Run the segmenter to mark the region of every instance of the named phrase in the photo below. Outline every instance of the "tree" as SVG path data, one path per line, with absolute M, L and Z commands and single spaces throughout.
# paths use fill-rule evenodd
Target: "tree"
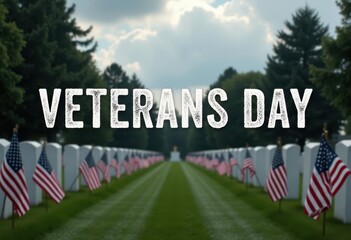
M 20 64 L 22 60 L 21 51 L 24 45 L 24 42 L 22 33 L 13 22 L 12 24 L 6 20 L 7 9 L 0 3 L 0 78 L 0 133 L 8 137 L 9 137 L 13 127 L 18 117 L 16 112 L 19 104 L 21 104 L 23 100 L 23 89 L 18 84 L 22 78 L 14 72 L 14 68 Z
M 113 63 L 106 68 L 102 75 L 103 79 L 107 84 L 109 88 L 124 88 L 128 89 L 129 93 L 127 96 L 119 96 L 119 103 L 127 106 L 125 111 L 119 112 L 118 119 L 121 121 L 128 121 L 131 127 L 122 129 L 122 128 L 113 130 L 113 138 L 110 144 L 114 146 L 123 147 L 134 148 L 138 148 L 145 149 L 148 144 L 148 133 L 147 129 L 143 126 L 139 129 L 134 129 L 131 125 L 133 122 L 133 89 L 138 88 L 144 88 L 140 81 L 135 74 L 130 78 L 125 72 L 119 64 Z
M 316 11 L 307 6 L 297 10 L 292 16 L 292 21 L 285 21 L 286 30 L 279 31 L 277 35 L 278 40 L 273 49 L 273 55 L 268 57 L 268 61 L 266 69 L 266 74 L 267 78 L 265 86 L 265 93 L 268 104 L 272 98 L 266 96 L 272 96 L 274 88 L 282 88 L 288 93 L 290 88 L 297 88 L 301 96 L 306 88 L 313 88 L 313 93 L 306 111 L 306 128 L 302 129 L 298 129 L 296 125 L 297 114 L 295 105 L 291 97 L 286 98 L 289 119 L 292 126 L 288 129 L 284 129 L 278 124 L 275 129 L 268 129 L 262 135 L 271 142 L 275 142 L 278 136 L 284 136 L 286 142 L 298 142 L 302 147 L 305 143 L 306 138 L 318 138 L 321 133 L 324 121 L 329 124 L 329 131 L 335 133 L 339 129 L 340 123 L 340 114 L 325 98 L 321 96 L 320 91 L 313 85 L 309 71 L 309 65 L 323 66 L 321 44 L 321 38 L 327 34 L 328 28 L 322 24 Z M 267 115 L 266 120 L 269 120 Z
M 310 68 L 313 76 L 313 80 L 321 89 L 322 93 L 333 105 L 341 110 L 346 117 L 351 117 L 351 2 L 348 0 L 340 0 L 336 2 L 339 7 L 342 18 L 341 26 L 336 28 L 336 37 L 334 38 L 330 36 L 325 36 L 322 41 L 323 53 L 323 61 L 324 65 L 321 66 L 315 65 Z
M 243 147 L 248 143 L 251 145 L 257 145 L 257 139 L 255 137 L 257 133 L 256 130 L 246 129 L 244 127 L 243 115 L 244 109 L 244 96 L 243 96 L 245 88 L 260 88 L 264 78 L 263 74 L 259 72 L 250 72 L 246 73 L 242 73 L 233 75 L 232 77 L 224 81 L 219 86 L 227 93 L 228 99 L 227 101 L 222 103 L 223 108 L 227 109 L 228 117 L 228 121 L 227 125 L 223 128 L 219 129 L 214 129 L 210 127 L 207 128 L 207 132 L 211 134 L 213 139 L 212 147 L 217 148 L 239 147 Z
M 20 117 L 19 121 L 22 123 L 21 130 L 21 139 L 33 139 L 41 137 L 45 135 L 49 141 L 56 141 L 56 134 L 64 129 L 64 104 L 60 104 L 55 127 L 52 129 L 46 129 L 42 112 L 38 90 L 40 88 L 46 88 L 50 95 L 54 88 L 65 88 L 69 87 L 78 88 L 83 88 L 87 86 L 85 80 L 88 76 L 85 74 L 92 72 L 88 69 L 92 66 L 91 52 L 95 51 L 96 45 L 92 38 L 87 37 L 91 33 L 91 28 L 84 30 L 78 27 L 72 15 L 75 9 L 74 4 L 67 9 L 65 0 L 48 1 L 44 0 L 29 1 L 23 0 L 3 0 L 9 11 L 8 17 L 10 21 L 14 21 L 23 32 L 25 37 L 26 45 L 22 52 L 24 59 L 23 63 L 16 69 L 16 73 L 22 76 L 23 79 L 20 85 L 26 92 L 22 103 L 18 111 Z M 63 95 L 60 102 L 64 101 Z

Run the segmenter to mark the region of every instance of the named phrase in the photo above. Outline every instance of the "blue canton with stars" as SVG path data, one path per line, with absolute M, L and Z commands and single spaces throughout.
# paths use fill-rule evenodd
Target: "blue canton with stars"
M 251 158 L 251 156 L 248 148 L 246 152 L 246 157 L 244 158 L 248 159 L 246 158 Z
M 41 155 L 39 159 L 38 164 L 42 166 L 47 172 L 51 174 L 52 170 L 52 168 L 49 162 L 48 161 L 47 156 L 44 148 L 41 153 Z
M 15 173 L 16 171 L 16 173 L 21 170 L 23 165 L 22 162 L 19 145 L 18 138 L 17 134 L 13 134 L 10 145 L 9 149 L 6 154 L 6 159 L 8 164 Z
M 107 158 L 107 156 L 106 152 L 105 152 L 101 159 L 105 164 L 106 166 L 108 162 Z
M 91 168 L 95 166 L 95 163 L 93 159 L 92 151 L 90 149 L 90 151 L 85 160 L 86 161 L 89 168 Z
M 127 162 L 129 162 L 129 158 L 127 154 L 124 160 Z
M 230 151 L 229 154 L 229 159 L 233 158 L 233 155 Z
M 322 135 L 321 140 L 320 146 L 318 152 L 316 161 L 315 165 L 316 169 L 320 174 L 329 170 L 330 167 L 333 162 L 333 161 L 337 156 L 333 149 L 330 147 L 326 140 L 324 135 Z
M 281 148 L 279 147 L 277 147 L 277 148 L 274 155 L 272 164 L 272 168 L 275 169 L 283 165 L 284 163 L 282 156 Z
M 221 154 L 219 158 L 219 162 L 221 162 L 225 161 L 224 156 Z

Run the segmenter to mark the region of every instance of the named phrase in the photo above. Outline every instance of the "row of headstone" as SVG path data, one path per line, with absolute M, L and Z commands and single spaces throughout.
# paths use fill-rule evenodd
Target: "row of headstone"
M 311 142 L 304 147 L 304 152 L 300 154 L 300 146 L 293 144 L 287 144 L 282 147 L 282 153 L 287 173 L 288 196 L 285 199 L 300 199 L 303 206 L 304 202 L 316 159 L 319 146 L 319 143 Z M 267 176 L 271 168 L 272 162 L 276 149 L 276 145 L 269 145 L 266 147 L 260 147 L 248 148 L 254 165 L 256 169 L 256 175 L 251 179 L 247 182 L 255 186 L 265 188 Z M 335 197 L 334 204 L 334 216 L 338 219 L 345 223 L 351 223 L 351 180 L 350 176 Z M 199 154 L 208 155 L 214 157 L 223 154 L 225 161 L 229 162 L 229 153 L 238 161 L 240 168 L 243 164 L 243 162 L 246 157 L 246 148 L 234 148 L 230 149 L 211 150 L 199 152 Z M 344 140 L 336 144 L 335 150 L 337 154 L 351 170 L 351 140 Z M 231 173 L 233 177 L 241 180 L 241 172 L 239 167 L 233 165 Z M 302 174 L 302 184 L 300 184 L 300 178 Z M 302 192 L 301 197 L 300 192 Z
M 63 187 L 64 191 L 79 191 L 81 185 L 86 185 L 83 178 L 80 178 L 79 166 L 85 159 L 90 150 L 94 148 L 92 153 L 95 164 L 102 156 L 106 151 L 108 163 L 116 156 L 119 164 L 123 161 L 126 156 L 131 157 L 132 153 L 137 154 L 145 154 L 153 152 L 143 150 L 119 148 L 114 148 L 95 146 L 93 147 L 89 145 L 80 146 L 73 144 L 66 145 L 63 147 L 57 143 L 46 143 L 46 150 L 47 156 L 60 184 L 64 183 Z M 42 191 L 38 185 L 32 180 L 36 165 L 40 156 L 42 150 L 42 146 L 40 143 L 33 141 L 24 141 L 20 143 L 20 148 L 25 176 L 27 185 L 30 202 L 30 205 L 39 205 L 42 201 Z M 5 197 L 3 192 L 0 189 L 0 206 L 4 209 L 2 217 L 7 218 L 12 214 L 12 203 Z M 0 139 L 0 167 L 5 158 L 10 142 L 5 139 Z M 111 176 L 116 176 L 115 170 L 111 168 L 110 170 Z M 125 172 L 121 164 L 121 175 Z M 104 177 L 99 173 L 100 181 Z

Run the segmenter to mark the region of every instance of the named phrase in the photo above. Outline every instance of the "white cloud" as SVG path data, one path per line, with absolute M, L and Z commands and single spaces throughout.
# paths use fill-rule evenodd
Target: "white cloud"
M 126 64 L 123 68 L 124 68 L 126 72 L 130 75 L 136 73 L 134 74 L 138 74 L 140 72 L 141 68 L 140 63 L 136 61 L 136 62 Z
M 159 0 L 155 5 L 146 7 L 146 1 L 138 2 L 137 9 L 131 9 L 131 5 L 127 4 L 118 5 L 123 1 L 110 1 L 110 8 L 106 0 L 90 15 L 83 11 L 88 3 L 81 0 L 76 0 L 78 10 L 83 6 L 77 14 L 78 22 L 85 26 L 94 25 L 94 35 L 99 43 L 99 49 L 93 56 L 101 69 L 115 61 L 124 67 L 129 72 L 136 72 L 146 86 L 152 88 L 187 88 L 198 85 L 202 86 L 212 84 L 226 67 L 232 66 L 239 71 L 260 70 L 264 69 L 267 56 L 271 51 L 277 31 L 284 26 L 284 20 L 291 20 L 291 15 L 298 7 L 302 7 L 307 3 L 321 12 L 322 21 L 331 22 L 332 29 L 338 20 L 337 9 L 334 3 L 322 3 L 318 0 L 273 1 L 249 0 Z M 111 14 L 111 9 L 119 6 L 123 9 L 122 17 L 100 16 Z M 99 8 L 104 8 L 106 12 L 101 12 Z

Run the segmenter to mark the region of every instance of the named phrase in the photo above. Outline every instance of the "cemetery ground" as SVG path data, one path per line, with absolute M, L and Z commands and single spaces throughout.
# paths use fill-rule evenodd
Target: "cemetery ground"
M 21 219 L 16 219 L 15 229 L 11 230 L 11 218 L 0 222 L 0 239 L 140 239 L 161 240 L 168 239 L 313 239 L 348 239 L 350 234 L 350 225 L 340 223 L 332 217 L 332 210 L 327 213 L 327 222 L 326 237 L 322 238 L 322 219 L 316 222 L 305 215 L 300 200 L 285 200 L 282 204 L 282 211 L 278 212 L 278 203 L 273 204 L 262 188 L 248 187 L 233 178 L 219 176 L 215 173 L 187 163 L 173 163 L 165 162 L 151 167 L 113 181 L 108 185 L 104 184 L 102 188 L 91 193 L 85 188 L 76 193 L 68 193 L 63 202 L 57 206 L 50 201 L 48 214 L 44 204 L 34 207 Z

